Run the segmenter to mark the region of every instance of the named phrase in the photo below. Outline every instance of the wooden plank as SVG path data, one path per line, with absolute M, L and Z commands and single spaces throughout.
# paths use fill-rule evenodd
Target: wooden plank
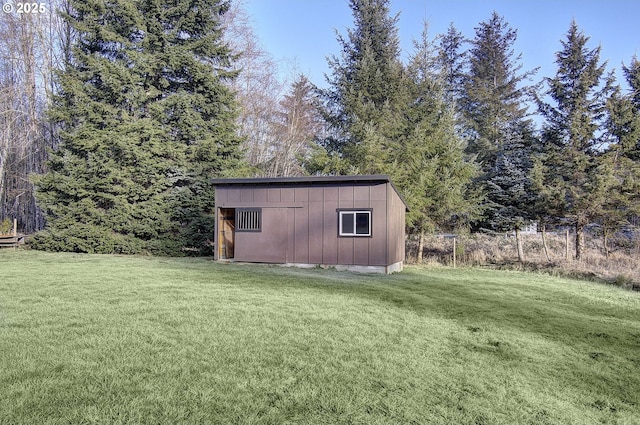
M 0 235 L 0 248 L 5 247 L 13 247 L 13 248 L 17 247 L 22 244 L 24 244 L 24 235 L 20 234 L 16 235 Z

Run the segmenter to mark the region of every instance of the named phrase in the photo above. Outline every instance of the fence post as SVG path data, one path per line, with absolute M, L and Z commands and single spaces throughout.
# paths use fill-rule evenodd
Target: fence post
M 453 267 L 456 268 L 456 243 L 457 239 L 454 235 L 453 240 Z
M 568 261 L 569 261 L 569 232 L 568 228 L 565 232 L 565 260 Z

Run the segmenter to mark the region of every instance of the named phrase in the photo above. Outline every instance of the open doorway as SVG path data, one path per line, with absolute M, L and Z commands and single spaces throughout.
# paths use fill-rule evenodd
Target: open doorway
M 219 220 L 218 227 L 219 231 L 218 240 L 218 259 L 234 259 L 235 222 L 235 209 L 227 208 L 219 208 Z

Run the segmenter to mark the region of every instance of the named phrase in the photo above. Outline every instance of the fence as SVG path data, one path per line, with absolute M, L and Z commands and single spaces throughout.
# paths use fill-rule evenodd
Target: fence
M 441 234 L 425 236 L 422 262 L 442 264 L 452 266 L 461 265 L 476 265 L 499 264 L 518 262 L 517 242 L 514 233 L 491 234 L 480 233 L 476 234 Z M 532 233 L 524 233 L 520 235 L 525 263 L 547 263 L 570 262 L 575 259 L 575 232 L 564 229 L 559 231 L 547 232 L 544 241 L 542 232 Z M 618 233 L 607 238 L 606 243 L 604 237 L 595 230 L 586 231 L 585 261 L 599 260 L 610 256 L 614 258 L 627 257 L 638 259 L 640 255 L 640 231 L 636 230 Z M 411 263 L 417 262 L 418 242 L 417 237 L 410 237 L 407 241 L 407 260 Z
M 15 218 L 13 221 L 13 230 L 9 233 L 0 233 L 0 248 L 11 247 L 15 249 L 20 245 L 24 243 L 24 235 L 17 232 L 17 221 Z

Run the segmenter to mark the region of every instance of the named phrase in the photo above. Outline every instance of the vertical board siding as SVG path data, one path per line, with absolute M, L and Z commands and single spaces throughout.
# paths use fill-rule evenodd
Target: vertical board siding
M 255 188 L 254 191 L 254 197 L 253 201 L 256 203 L 263 203 L 267 202 L 267 189 L 265 188 Z
M 387 265 L 387 251 L 388 247 L 387 240 L 387 219 L 388 211 L 386 201 L 382 200 L 371 200 L 372 216 L 372 228 L 373 236 L 370 240 L 370 246 L 369 259 L 370 265 L 383 266 Z
M 389 213 L 387 218 L 389 233 L 387 264 L 393 264 L 404 260 L 405 254 L 405 206 L 395 191 L 389 183 L 388 191 L 388 197 Z
M 295 262 L 295 236 L 296 232 L 295 225 L 295 208 L 284 208 L 286 217 L 281 217 L 280 220 L 285 219 L 287 224 L 286 227 L 287 238 L 287 242 L 285 256 L 286 260 L 284 261 L 287 263 Z
M 281 200 L 281 189 L 277 188 L 268 188 L 267 190 L 266 188 L 267 194 L 267 202 L 280 202 Z
M 310 212 L 308 207 L 304 208 L 298 208 L 294 209 L 294 248 L 293 262 L 300 263 L 311 263 L 310 258 L 309 246 L 310 228 L 309 216 Z M 293 201 L 298 202 L 302 202 L 308 206 L 309 192 L 309 188 L 295 188 L 293 192 Z
M 241 202 L 241 189 L 239 188 L 232 188 L 234 187 L 227 189 L 227 202 Z
M 295 192 L 294 188 L 283 188 L 281 189 L 280 190 L 280 202 L 294 202 L 295 198 Z
M 358 208 L 361 207 L 368 207 L 369 203 L 371 199 L 371 186 L 354 186 L 353 189 L 353 193 L 354 207 Z
M 338 243 L 339 245 L 337 215 L 338 201 L 333 201 L 325 200 L 324 205 L 322 208 L 323 214 L 323 233 L 322 242 L 317 242 L 322 244 L 321 248 L 323 255 L 322 254 L 324 264 L 339 264 Z M 327 191 L 325 188 L 325 196 Z
M 320 187 L 309 188 L 308 196 L 309 202 L 308 206 L 309 218 L 309 264 L 324 264 L 323 253 L 324 218 L 324 188 Z
M 336 264 L 353 265 L 354 263 L 354 251 L 355 247 L 354 242 L 354 238 L 350 237 L 338 237 L 337 242 L 338 247 Z M 338 208 L 354 208 L 354 187 L 350 186 L 340 187 L 339 190 Z M 333 219 L 336 223 L 336 228 L 338 225 L 338 215 L 334 209 L 334 217 Z M 336 236 L 338 233 L 336 229 Z
M 365 237 L 359 237 L 357 238 L 353 238 L 353 265 L 362 265 L 364 266 L 371 265 L 369 261 L 369 245 L 373 238 Z
M 309 208 L 297 208 L 292 209 L 294 214 L 293 221 L 294 219 L 294 244 L 293 249 L 294 251 L 293 262 L 302 263 L 311 263 L 309 245 L 310 233 Z
M 220 208 L 249 208 L 253 205 L 262 209 L 262 227 L 260 232 L 236 232 L 235 259 L 239 261 L 278 263 L 289 262 L 307 264 L 385 266 L 404 260 L 405 205 L 390 183 L 377 182 L 373 184 L 344 185 L 331 183 L 324 186 L 299 186 L 216 187 L 216 214 Z M 372 209 L 371 223 L 372 237 L 338 237 L 338 209 Z M 216 237 L 220 223 L 216 220 Z
M 250 202 L 254 202 L 254 193 L 256 189 L 252 188 L 241 188 L 240 191 L 240 201 L 243 203 Z
M 257 262 L 274 263 L 285 263 L 287 259 L 287 252 L 289 241 L 288 235 L 292 233 L 289 227 L 287 208 L 262 208 L 262 232 L 235 232 L 235 259 L 238 261 Z
M 353 208 L 354 204 L 354 187 L 348 186 L 346 187 L 339 187 L 338 196 L 339 208 Z

